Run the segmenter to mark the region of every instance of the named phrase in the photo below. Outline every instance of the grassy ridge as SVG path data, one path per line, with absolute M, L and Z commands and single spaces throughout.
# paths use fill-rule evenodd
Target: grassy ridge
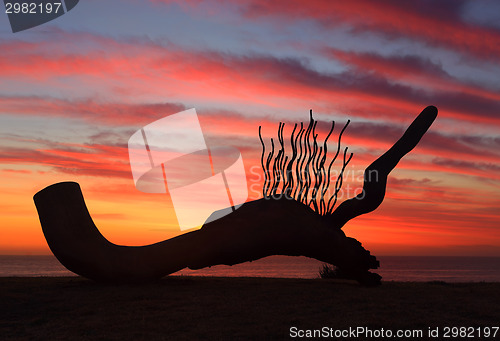
M 290 327 L 295 326 L 301 329 L 318 329 L 325 326 L 337 329 L 362 326 L 389 329 L 426 329 L 437 326 L 498 326 L 500 319 L 500 283 L 467 283 L 461 284 L 384 282 L 381 287 L 366 288 L 349 281 L 253 278 L 169 277 L 150 285 L 102 285 L 84 279 L 69 278 L 0 278 L 0 340 L 42 339 L 80 340 L 113 339 L 119 340 L 186 339 L 265 339 L 288 338 Z

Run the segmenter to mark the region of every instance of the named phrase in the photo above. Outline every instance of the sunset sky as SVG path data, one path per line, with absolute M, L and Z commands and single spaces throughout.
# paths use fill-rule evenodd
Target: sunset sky
M 231 146 L 240 149 L 247 174 L 250 200 L 261 197 L 259 124 L 266 139 L 276 136 L 279 121 L 285 121 L 285 138 L 295 122 L 307 121 L 310 108 L 319 122 L 319 137 L 326 135 L 330 121 L 338 122 L 334 137 L 349 118 L 351 122 L 342 141 L 355 154 L 346 172 L 350 193 L 346 190 L 340 201 L 352 196 L 361 183 L 362 170 L 397 141 L 411 121 L 429 104 L 439 108 L 438 118 L 416 149 L 406 156 L 390 176 L 385 202 L 374 212 L 351 221 L 343 228 L 347 235 L 357 238 L 375 255 L 500 255 L 500 3 L 491 1 L 431 0 L 416 1 L 244 0 L 114 1 L 82 0 L 72 11 L 47 24 L 13 34 L 5 14 L 0 15 L 0 254 L 49 254 L 32 198 L 37 191 L 59 181 L 77 181 L 81 186 L 91 215 L 104 236 L 112 242 L 125 245 L 142 245 L 157 242 L 180 234 L 170 199 L 166 195 L 142 193 L 135 188 L 129 163 L 127 143 L 132 134 L 149 123 L 182 110 L 196 108 L 208 146 Z

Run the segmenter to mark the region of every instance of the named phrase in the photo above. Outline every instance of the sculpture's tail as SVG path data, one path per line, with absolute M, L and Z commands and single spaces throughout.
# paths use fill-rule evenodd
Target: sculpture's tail
M 335 227 L 341 228 L 351 219 L 374 210 L 381 204 L 384 199 L 388 175 L 396 166 L 403 156 L 410 152 L 419 142 L 437 117 L 437 108 L 433 106 L 427 106 L 419 115 L 408 128 L 401 138 L 385 153 L 366 168 L 364 175 L 364 180 L 363 191 L 355 197 L 345 201 L 333 212 L 329 219 Z

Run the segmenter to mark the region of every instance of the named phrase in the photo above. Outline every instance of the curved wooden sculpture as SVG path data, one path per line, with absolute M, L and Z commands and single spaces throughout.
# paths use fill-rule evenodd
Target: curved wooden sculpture
M 184 268 L 197 269 L 220 264 L 232 265 L 274 255 L 306 256 L 337 266 L 344 275 L 367 285 L 379 285 L 381 277 L 368 271 L 379 267 L 378 261 L 354 239 L 346 236 L 341 229 L 350 219 L 376 209 L 383 201 L 388 175 L 402 157 L 415 147 L 436 118 L 438 109 L 429 105 L 413 122 L 398 142 L 365 170 L 364 193 L 341 204 L 332 212 L 321 215 L 299 201 L 283 198 L 275 199 L 271 196 L 243 204 L 238 210 L 224 217 L 206 224 L 199 230 L 191 232 L 151 245 L 136 247 L 116 245 L 105 239 L 94 224 L 85 204 L 79 184 L 72 182 L 65 182 L 52 185 L 35 194 L 34 200 L 45 237 L 52 252 L 65 267 L 77 274 L 97 281 L 112 282 L 143 282 L 155 280 Z M 377 177 L 366 176 L 374 171 L 378 173 Z

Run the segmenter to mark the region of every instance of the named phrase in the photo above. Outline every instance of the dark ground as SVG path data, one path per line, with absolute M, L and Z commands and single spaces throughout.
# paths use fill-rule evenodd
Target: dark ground
M 206 277 L 168 277 L 156 283 L 147 285 L 102 285 L 77 277 L 61 278 L 0 278 L 0 340 L 165 340 L 232 339 L 289 339 L 291 326 L 303 329 L 366 327 L 373 329 L 422 329 L 425 337 L 429 327 L 500 327 L 500 283 L 477 283 L 451 284 L 442 282 L 414 283 L 384 282 L 382 286 L 374 288 L 361 287 L 356 282 L 313 279 L 218 278 Z M 500 339 L 500 332 L 489 340 Z M 351 340 L 362 340 L 367 338 L 360 336 Z

